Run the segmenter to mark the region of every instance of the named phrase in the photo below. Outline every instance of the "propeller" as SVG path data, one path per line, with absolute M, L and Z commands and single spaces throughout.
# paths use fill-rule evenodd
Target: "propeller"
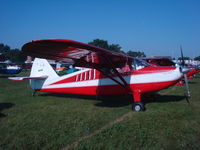
M 186 100 L 189 104 L 190 103 L 189 101 L 190 95 L 191 97 L 189 87 L 188 83 L 187 72 L 190 71 L 190 68 L 186 67 L 185 64 L 183 53 L 182 48 L 182 46 L 180 46 L 181 55 L 181 59 L 182 71 L 184 77 L 185 85 L 185 90 Z
M 183 55 L 182 46 L 180 44 L 181 57 L 181 65 L 184 66 L 185 66 L 184 56 Z

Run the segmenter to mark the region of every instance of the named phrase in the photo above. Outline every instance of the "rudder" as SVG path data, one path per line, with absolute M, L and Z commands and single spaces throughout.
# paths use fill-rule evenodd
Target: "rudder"
M 32 66 L 30 77 L 44 76 L 48 76 L 48 78 L 57 78 L 58 76 L 57 74 L 52 67 L 48 62 L 46 59 L 36 58 L 35 59 Z

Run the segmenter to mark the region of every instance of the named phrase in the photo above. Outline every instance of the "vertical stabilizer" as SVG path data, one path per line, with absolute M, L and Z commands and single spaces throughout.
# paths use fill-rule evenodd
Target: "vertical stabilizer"
M 33 61 L 33 65 L 32 67 L 30 76 L 33 77 L 44 76 L 48 76 L 48 78 L 55 78 L 59 76 L 57 74 L 52 67 L 48 62 L 46 59 L 35 58 L 34 63 Z
M 33 63 L 30 76 L 31 78 L 34 77 L 38 77 L 45 76 L 48 78 L 42 79 L 32 79 L 30 80 L 30 84 L 33 89 L 41 89 L 46 85 L 47 85 L 54 79 L 59 77 L 52 67 L 48 62 L 46 59 L 35 58 L 34 62 Z

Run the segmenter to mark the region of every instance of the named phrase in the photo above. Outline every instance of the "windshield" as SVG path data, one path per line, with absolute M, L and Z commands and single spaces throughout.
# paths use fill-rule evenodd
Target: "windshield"
M 141 69 L 145 67 L 150 66 L 150 64 L 149 64 L 145 61 L 139 58 L 133 58 L 132 65 L 132 67 L 136 70 Z

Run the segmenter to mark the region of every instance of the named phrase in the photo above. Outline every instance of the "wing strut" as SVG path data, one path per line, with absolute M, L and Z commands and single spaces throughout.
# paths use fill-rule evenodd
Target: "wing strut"
M 128 84 L 117 70 L 114 66 L 112 62 L 111 63 L 110 59 L 107 58 L 109 57 L 105 57 L 108 63 L 111 65 L 112 69 L 114 72 L 121 80 L 124 84 L 123 84 L 126 88 Z
M 111 68 L 114 72 L 119 78 L 123 83 L 122 83 L 117 80 L 112 76 L 108 74 L 105 73 L 101 68 L 102 67 L 97 67 L 99 66 L 92 64 L 94 63 L 90 63 L 81 59 L 79 59 L 75 60 L 80 62 L 78 63 L 82 62 L 87 64 L 89 68 L 90 67 L 93 68 L 99 71 L 104 75 L 112 80 L 124 88 L 129 92 L 127 93 L 132 93 L 128 85 L 128 84 L 121 75 L 116 69 L 113 64 L 109 59 L 109 58 L 104 56 L 104 57 L 106 60 L 107 63 L 108 61 L 108 66 L 111 66 Z

